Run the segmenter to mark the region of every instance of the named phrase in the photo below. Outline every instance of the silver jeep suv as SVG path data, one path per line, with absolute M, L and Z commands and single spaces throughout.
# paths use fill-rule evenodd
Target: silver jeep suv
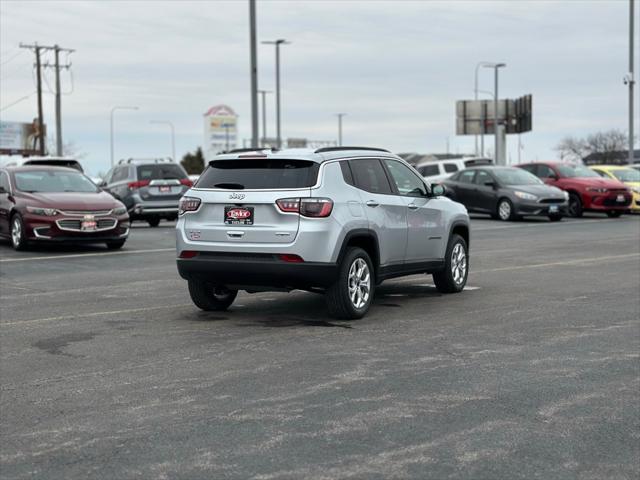
M 465 207 L 443 196 L 444 187 L 429 186 L 413 168 L 399 157 L 381 149 L 361 147 L 330 147 L 321 149 L 257 150 L 237 150 L 215 157 L 194 186 L 181 200 L 177 225 L 177 262 L 180 275 L 188 281 L 189 292 L 195 305 L 204 310 L 224 310 L 232 304 L 239 290 L 250 292 L 303 290 L 326 293 L 328 311 L 334 317 L 346 319 L 360 318 L 368 311 L 377 285 L 389 278 L 422 273 L 432 274 L 438 290 L 449 294 L 464 289 L 469 269 L 469 219 Z

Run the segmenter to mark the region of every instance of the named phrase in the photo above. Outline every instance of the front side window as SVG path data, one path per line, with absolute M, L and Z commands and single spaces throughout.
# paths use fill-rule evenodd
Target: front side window
M 426 196 L 426 188 L 424 182 L 407 167 L 399 162 L 392 160 L 384 160 L 385 163 L 388 169 L 400 195 L 406 196 L 421 197 Z
M 66 192 L 95 193 L 99 191 L 94 183 L 88 178 L 79 172 L 65 171 L 37 170 L 34 168 L 33 170 L 17 172 L 14 174 L 16 189 L 21 191 L 30 193 L 41 192 L 51 193 Z
M 556 175 L 554 171 L 549 166 L 545 165 L 538 165 L 537 168 L 537 176 L 541 178 L 552 178 L 556 177 Z
M 393 192 L 382 165 L 378 159 L 362 159 L 360 160 L 351 160 L 350 163 L 351 168 L 357 188 L 373 193 L 386 194 L 392 194 Z
M 569 178 L 578 177 L 599 177 L 599 175 L 590 169 L 582 165 L 566 164 L 557 164 L 556 167 L 557 169 L 563 177 L 571 177 Z

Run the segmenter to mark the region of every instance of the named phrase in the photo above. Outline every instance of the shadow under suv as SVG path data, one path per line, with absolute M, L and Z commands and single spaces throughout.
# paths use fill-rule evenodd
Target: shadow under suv
M 178 212 L 178 202 L 182 196 L 193 184 L 182 166 L 168 159 L 145 160 L 141 159 L 127 159 L 121 161 L 107 173 L 100 187 L 109 192 L 126 206 L 131 220 L 146 220 L 152 228 L 158 226 L 161 219 L 173 220 L 177 218 Z
M 329 147 L 313 151 L 308 149 L 235 151 L 213 158 L 195 186 L 181 200 L 177 227 L 177 264 L 180 275 L 187 280 L 192 301 L 202 310 L 224 310 L 232 304 L 239 289 L 249 292 L 298 289 L 326 293 L 329 312 L 334 317 L 348 319 L 360 318 L 368 311 L 377 285 L 389 278 L 421 273 L 432 274 L 438 291 L 449 293 L 461 291 L 465 286 L 469 265 L 469 219 L 465 207 L 443 196 L 444 187 L 427 185 L 419 174 L 403 160 L 385 150 L 361 147 Z

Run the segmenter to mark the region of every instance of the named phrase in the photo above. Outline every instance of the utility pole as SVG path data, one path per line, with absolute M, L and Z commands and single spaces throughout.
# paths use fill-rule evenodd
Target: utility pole
M 44 132 L 44 122 L 42 108 L 42 77 L 41 68 L 54 68 L 56 77 L 56 90 L 55 94 L 56 98 L 56 153 L 59 157 L 63 155 L 63 148 L 61 118 L 61 94 L 60 69 L 69 69 L 72 64 L 60 65 L 59 60 L 59 55 L 61 51 L 71 53 L 75 50 L 62 48 L 57 45 L 51 46 L 43 46 L 36 43 L 33 45 L 26 45 L 20 44 L 20 48 L 25 48 L 34 49 L 36 56 L 37 82 L 38 98 L 38 112 L 41 135 L 40 140 L 40 155 L 45 155 Z M 53 50 L 55 54 L 55 64 L 41 64 L 41 51 Z
M 281 126 L 281 106 L 280 91 L 281 93 L 280 84 L 280 45 L 292 43 L 283 39 L 279 39 L 274 41 L 263 41 L 262 44 L 271 44 L 275 45 L 276 78 L 276 114 L 277 148 L 282 149 Z
M 40 53 L 43 47 L 39 46 L 36 42 L 32 45 L 25 45 L 21 43 L 19 47 L 34 50 L 36 58 L 37 95 L 38 117 L 38 123 L 39 133 L 38 137 L 39 145 L 39 153 L 41 156 L 45 156 L 44 131 L 44 123 L 42 101 L 42 91 L 41 68 L 41 62 Z
M 251 147 L 257 148 L 259 140 L 258 125 L 258 96 L 257 92 L 258 88 L 257 69 L 257 42 L 256 19 L 256 4 L 255 0 L 249 0 L 250 32 L 250 44 L 251 78 L 251 101 L 252 123 L 252 134 Z
M 343 142 L 342 141 L 343 136 L 342 133 L 342 118 L 347 114 L 345 113 L 337 113 L 336 115 L 338 118 L 338 146 L 342 146 Z
M 266 119 L 266 94 L 273 92 L 264 90 L 258 90 L 262 97 L 262 137 L 261 146 L 264 148 L 266 145 L 267 134 Z
M 629 71 L 628 75 L 629 97 L 629 136 L 628 143 L 629 147 L 628 156 L 628 163 L 633 165 L 634 155 L 634 86 L 635 82 L 634 73 L 634 0 L 629 0 Z

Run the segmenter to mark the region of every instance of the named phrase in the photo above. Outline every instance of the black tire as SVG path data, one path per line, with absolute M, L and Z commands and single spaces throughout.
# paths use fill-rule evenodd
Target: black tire
M 120 240 L 116 241 L 112 241 L 106 242 L 106 245 L 109 250 L 115 250 L 119 249 L 123 247 L 126 241 L 127 240 Z
M 620 210 L 611 210 L 606 212 L 608 217 L 611 218 L 617 218 L 621 216 L 623 212 Z
M 20 251 L 27 249 L 27 239 L 26 239 L 24 223 L 20 214 L 16 213 L 11 217 L 10 224 L 10 237 L 12 246 L 15 250 Z M 14 238 L 14 229 L 19 229 L 19 234 Z
M 579 195 L 575 193 L 569 193 L 569 199 L 568 212 L 570 217 L 579 218 L 583 216 L 583 208 L 582 201 Z
M 496 214 L 500 220 L 505 221 L 513 221 L 517 219 L 517 215 L 515 214 L 515 210 L 512 202 L 507 198 L 501 198 L 497 203 L 496 210 Z M 508 208 L 508 215 L 503 215 L 506 210 Z M 503 207 L 505 210 L 502 210 Z
M 549 215 L 548 217 L 551 222 L 554 222 L 561 221 L 563 217 L 563 215 L 559 214 L 555 214 L 557 215 Z
M 223 286 L 217 286 L 212 283 L 194 280 L 188 280 L 188 287 L 191 298 L 194 304 L 199 308 L 205 311 L 219 311 L 226 310 L 234 301 L 237 295 L 237 290 L 230 290 Z
M 468 277 L 469 267 L 469 260 L 468 249 L 465 239 L 454 233 L 450 239 L 447 247 L 445 259 L 445 266 L 443 270 L 439 272 L 433 273 L 433 280 L 438 291 L 442 293 L 458 293 L 464 289 Z M 460 245 L 464 253 L 464 272 L 457 271 L 460 276 L 457 280 L 454 276 L 454 266 L 453 255 L 457 245 Z M 458 268 L 461 265 L 457 264 Z
M 339 267 L 338 278 L 336 282 L 326 290 L 326 299 L 329 315 L 335 318 L 348 320 L 361 318 L 366 314 L 369 309 L 375 293 L 375 273 L 371 259 L 366 251 L 357 247 L 349 247 L 346 251 L 342 261 Z M 358 282 L 365 282 L 361 289 L 360 283 L 356 288 L 357 292 L 356 302 L 359 303 L 361 299 L 363 304 L 360 306 L 355 305 L 350 296 L 350 274 L 352 267 L 357 269 L 358 265 L 362 266 L 362 261 L 365 263 L 368 270 L 361 272 L 369 277 L 363 276 Z M 360 298 L 368 287 L 368 295 L 365 299 Z M 366 284 L 368 277 L 368 286 Z
M 151 218 L 147 220 L 147 221 L 150 227 L 158 227 L 158 226 L 160 222 L 160 218 Z

